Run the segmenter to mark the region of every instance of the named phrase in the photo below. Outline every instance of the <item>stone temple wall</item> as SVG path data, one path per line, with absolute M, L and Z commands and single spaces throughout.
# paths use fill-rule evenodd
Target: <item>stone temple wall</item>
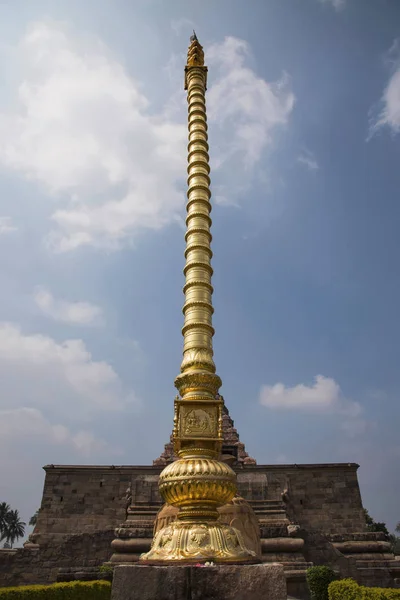
M 52 538 L 80 533 L 91 533 L 112 528 L 125 521 L 127 504 L 140 504 L 161 505 L 157 482 L 161 467 L 119 466 L 45 466 L 46 475 L 42 503 L 35 532 L 37 544 L 45 543 Z M 287 511 L 290 519 L 307 529 L 318 529 L 327 534 L 339 534 L 351 531 L 365 531 L 365 523 L 357 475 L 358 464 L 319 464 L 313 465 L 248 465 L 237 468 L 239 493 L 248 501 L 281 500 L 283 492 L 287 499 Z
M 358 465 L 351 463 L 341 464 L 279 465 L 270 465 L 250 466 L 238 473 L 239 493 L 248 500 L 256 500 L 260 499 L 275 500 L 281 499 L 283 491 L 287 499 L 287 512 L 290 519 L 306 529 L 317 529 L 326 534 L 339 534 L 351 531 L 365 531 L 366 527 L 357 475 Z M 260 485 L 254 491 L 255 475 L 265 477 L 264 488 Z
M 0 549 L 0 587 L 36 584 L 49 584 L 55 582 L 60 568 L 81 567 L 85 568 L 101 566 L 110 555 L 111 542 L 115 536 L 113 530 L 108 530 L 90 534 L 75 535 L 66 538 L 62 543 L 56 544 L 50 542 L 42 545 L 36 549 L 22 548 L 10 550 Z
M 163 466 L 61 466 L 49 465 L 45 467 L 46 473 L 42 501 L 36 526 L 29 543 L 24 549 L 0 551 L 0 586 L 54 582 L 59 569 L 93 569 L 108 561 L 113 553 L 111 542 L 114 537 L 114 528 L 125 522 L 129 506 L 136 523 L 143 521 L 143 529 L 137 524 L 137 536 L 147 539 L 151 533 L 152 523 L 162 502 L 158 489 L 158 478 Z M 276 523 L 289 522 L 299 525 L 307 537 L 319 535 L 322 546 L 332 554 L 338 554 L 345 562 L 349 560 L 335 550 L 328 538 L 358 539 L 367 534 L 357 476 L 358 464 L 260 465 L 243 463 L 234 467 L 237 473 L 239 494 L 250 502 L 260 519 L 263 529 L 268 530 L 267 522 L 273 527 L 267 536 L 279 538 L 275 543 L 284 544 L 286 550 L 274 551 L 273 560 L 285 561 L 293 544 L 301 545 L 301 540 L 279 539 L 281 533 L 271 533 Z M 292 577 L 295 584 L 300 575 L 304 580 L 307 563 L 301 553 L 290 558 L 295 561 L 286 566 L 288 586 Z M 364 569 L 372 583 L 378 583 L 377 571 L 386 573 L 388 585 L 393 578 L 386 567 L 374 570 L 368 567 Z M 314 555 L 306 560 L 323 565 L 324 553 L 316 550 L 313 543 Z
M 37 544 L 42 544 L 51 538 L 82 533 L 90 533 L 112 528 L 125 521 L 127 507 L 130 502 L 128 489 L 132 489 L 132 495 L 135 501 L 162 503 L 158 490 L 158 476 L 162 469 L 153 467 L 121 466 L 49 466 L 44 467 L 46 473 L 42 501 L 35 530 Z

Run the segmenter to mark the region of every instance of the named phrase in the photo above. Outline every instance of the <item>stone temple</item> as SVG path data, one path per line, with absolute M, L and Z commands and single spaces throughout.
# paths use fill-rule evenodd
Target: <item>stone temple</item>
M 246 451 L 222 398 L 218 394 L 218 400 L 212 401 L 219 407 L 218 432 L 221 450 L 219 460 L 231 467 L 237 475 L 237 494 L 232 501 L 218 509 L 220 522 L 240 530 L 247 547 L 256 540 L 258 555 L 264 563 L 281 563 L 284 568 L 289 595 L 306 598 L 305 573 L 310 565 L 330 565 L 343 576 L 352 577 L 363 585 L 400 586 L 400 562 L 395 560 L 384 534 L 367 532 L 357 474 L 359 465 L 352 463 L 316 464 L 260 465 Z M 147 466 L 91 466 L 45 465 L 45 480 L 42 500 L 35 529 L 22 549 L 0 550 L 0 586 L 99 578 L 101 565 L 131 564 L 137 562 L 141 554 L 149 552 L 154 532 L 176 519 L 176 508 L 163 505 L 158 484 L 160 474 L 164 468 L 176 460 L 176 428 L 160 456 Z M 205 73 L 202 49 L 195 36 L 189 49 L 186 78 L 191 67 Z M 206 133 L 205 102 L 197 100 L 203 107 L 203 116 L 195 116 L 201 109 L 189 109 L 189 134 L 197 135 L 195 121 L 201 121 L 204 146 L 208 148 Z M 194 211 L 191 216 L 211 224 L 208 213 Z M 200 327 L 213 331 L 211 325 L 196 321 L 191 328 Z M 191 230 L 205 232 L 207 227 L 197 225 Z M 192 261 L 192 266 L 198 270 L 203 263 Z M 196 302 L 202 304 L 211 307 L 211 301 Z M 203 205 L 208 205 L 209 199 L 202 199 Z M 193 284 L 199 284 L 200 272 Z M 208 154 L 205 150 L 202 155 L 208 159 Z M 212 290 L 210 283 L 203 285 Z
M 305 571 L 312 564 L 329 564 L 344 576 L 350 576 L 367 585 L 394 586 L 400 582 L 400 565 L 391 553 L 390 546 L 383 533 L 367 533 L 357 475 L 358 465 L 353 463 L 320 464 L 259 465 L 247 454 L 226 408 L 223 417 L 224 444 L 223 453 L 237 474 L 239 495 L 251 505 L 258 520 L 261 536 L 262 561 L 284 564 L 289 594 L 306 598 Z M 158 489 L 158 476 L 163 467 L 174 458 L 172 444 L 167 443 L 163 453 L 149 466 L 91 466 L 47 465 L 42 501 L 36 526 L 24 549 L 0 550 L 0 582 L 2 586 L 49 582 L 96 577 L 99 566 L 111 560 L 117 563 L 137 561 L 140 554 L 149 550 L 156 516 L 163 504 Z

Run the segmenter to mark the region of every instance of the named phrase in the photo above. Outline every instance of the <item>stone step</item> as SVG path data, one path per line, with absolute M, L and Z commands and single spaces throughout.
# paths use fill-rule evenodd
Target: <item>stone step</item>
M 274 504 L 282 506 L 284 506 L 284 503 L 280 500 L 270 500 L 263 498 L 260 500 L 249 500 L 250 504 L 255 506 L 259 504 Z
M 111 577 L 111 573 L 105 573 L 100 570 L 100 566 L 96 567 L 77 567 L 59 568 L 56 579 L 57 579 L 57 582 L 67 582 L 76 580 L 91 581 L 100 579 L 104 579 L 109 580 Z
M 397 587 L 395 584 L 395 579 L 391 570 L 387 568 L 377 567 L 369 567 L 357 568 L 358 573 L 357 580 L 363 585 L 377 587 Z
M 389 561 L 393 560 L 393 555 L 389 553 L 376 553 L 370 552 L 366 553 L 365 552 L 361 553 L 356 553 L 346 554 L 344 555 L 348 557 L 357 560 L 378 560 Z
M 283 562 L 279 563 L 284 566 L 285 573 L 290 572 L 307 571 L 307 569 L 313 566 L 313 562 L 306 562 L 303 560 L 304 561 L 300 563 Z
M 260 525 L 260 532 L 261 538 L 265 538 L 267 539 L 271 538 L 288 537 L 287 523 L 277 522 L 276 523 L 272 522 L 260 522 L 259 527 Z
M 366 540 L 362 541 L 350 540 L 348 541 L 336 542 L 332 542 L 334 547 L 341 552 L 346 555 L 365 553 L 382 553 L 391 553 L 391 546 L 388 541 Z
M 274 512 L 279 513 L 286 514 L 286 512 L 282 507 L 264 506 L 260 506 L 256 507 L 252 507 L 253 509 L 257 514 L 265 511 L 270 512 Z
M 298 579 L 305 580 L 306 578 L 306 573 L 307 569 L 291 570 L 287 570 L 285 569 L 284 571 L 286 579 Z
M 361 569 L 365 568 L 366 569 L 370 569 L 381 568 L 385 569 L 389 568 L 388 563 L 388 561 L 376 560 L 356 560 L 356 564 L 357 568 Z
M 275 505 L 261 504 L 263 505 L 253 506 L 252 505 L 253 510 L 257 511 L 262 510 L 269 510 L 281 512 L 286 512 L 285 507 L 281 505 Z
M 268 524 L 269 523 L 284 523 L 289 524 L 289 521 L 286 517 L 286 515 L 273 513 L 274 514 L 267 514 L 263 513 L 263 514 L 256 513 L 256 515 L 260 522 Z
M 301 553 L 292 553 L 294 554 L 286 553 L 267 553 L 262 555 L 262 562 L 267 563 L 272 563 L 277 562 L 281 564 L 288 565 L 292 565 L 297 567 L 295 568 L 304 568 L 301 566 L 305 564 L 304 557 Z
M 276 511 L 264 510 L 256 510 L 258 511 L 254 511 L 256 515 L 259 519 L 278 519 L 282 521 L 289 521 L 285 512 Z
M 254 500 L 252 500 L 248 503 L 255 509 L 259 507 L 269 507 L 274 508 L 285 509 L 285 505 L 281 502 L 277 501 L 259 500 L 260 501 Z
M 356 566 L 361 569 L 364 568 L 380 568 L 389 569 L 392 571 L 397 571 L 400 575 L 400 566 L 399 561 L 395 560 L 381 560 L 377 559 L 369 560 L 367 558 L 360 560 L 356 560 Z
M 133 519 L 125 522 L 115 529 L 120 531 L 122 535 L 125 529 L 127 537 L 136 537 L 138 538 L 152 536 L 153 529 L 154 525 L 154 521 L 150 521 L 138 520 Z
M 128 511 L 128 514 L 136 513 L 145 514 L 149 514 L 156 515 L 158 511 L 158 508 L 155 508 L 147 506 L 143 506 L 131 505 L 131 506 Z
M 281 519 L 282 520 L 288 520 L 286 514 L 286 512 L 280 511 L 271 510 L 267 510 L 261 509 L 263 510 L 258 510 L 254 511 L 256 515 L 260 518 L 267 517 L 265 518 L 269 518 L 272 516 L 276 515 L 276 517 Z
M 357 567 L 358 570 L 360 574 L 365 574 L 371 578 L 375 577 L 375 575 L 380 573 L 385 574 L 389 573 L 389 569 L 386 567 L 374 567 L 369 565 L 368 567 Z
M 264 510 L 276 512 L 282 512 L 286 513 L 285 508 L 281 505 L 269 505 L 264 503 L 256 506 L 252 506 L 253 510 L 256 512 L 264 511 Z
M 333 543 L 339 543 L 355 541 L 355 542 L 376 541 L 388 541 L 384 533 L 378 532 L 358 532 L 360 533 L 336 534 L 332 534 L 328 536 L 330 541 Z

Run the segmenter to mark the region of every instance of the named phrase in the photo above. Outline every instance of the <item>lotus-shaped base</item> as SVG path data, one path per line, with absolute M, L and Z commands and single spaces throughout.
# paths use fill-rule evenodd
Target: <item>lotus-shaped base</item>
M 259 562 L 256 553 L 247 549 L 242 536 L 240 532 L 234 528 L 217 522 L 198 522 L 182 521 L 178 520 L 166 526 L 156 534 L 149 552 L 141 556 L 140 560 L 149 563 L 170 562 L 195 563 L 209 561 L 228 563 Z

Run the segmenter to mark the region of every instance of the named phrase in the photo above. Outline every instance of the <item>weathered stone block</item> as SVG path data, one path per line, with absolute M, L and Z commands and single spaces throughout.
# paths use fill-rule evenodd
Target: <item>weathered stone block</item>
M 212 567 L 177 566 L 154 566 L 136 565 L 115 567 L 112 590 L 112 600 L 267 600 L 286 600 L 287 596 L 286 581 L 282 564 L 261 564 L 259 565 L 220 565 Z

